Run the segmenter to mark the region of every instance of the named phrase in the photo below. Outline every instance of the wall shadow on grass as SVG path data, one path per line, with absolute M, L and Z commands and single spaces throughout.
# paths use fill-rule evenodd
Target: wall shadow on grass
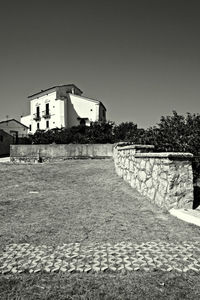
M 194 198 L 193 205 L 193 209 L 196 209 L 200 204 L 200 186 L 194 186 Z

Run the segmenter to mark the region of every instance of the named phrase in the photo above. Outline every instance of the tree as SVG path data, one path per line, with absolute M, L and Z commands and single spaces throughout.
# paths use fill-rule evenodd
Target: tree
M 137 135 L 137 125 L 132 122 L 123 122 L 120 124 L 115 126 L 113 130 L 114 136 L 115 138 L 115 142 L 124 141 L 129 141 L 134 140 Z

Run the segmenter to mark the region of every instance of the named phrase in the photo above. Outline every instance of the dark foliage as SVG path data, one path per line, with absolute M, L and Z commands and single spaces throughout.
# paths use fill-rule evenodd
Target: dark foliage
M 76 126 L 70 128 L 56 129 L 49 130 L 47 131 L 37 130 L 34 135 L 30 136 L 30 140 L 32 144 L 49 144 L 54 143 L 61 144 L 78 143 L 82 144 L 89 143 L 114 143 L 113 129 L 114 123 L 110 122 L 102 123 L 93 122 L 90 127 L 82 125 Z
M 187 113 L 187 115 L 185 116 L 180 115 L 174 110 L 172 116 L 161 117 L 160 122 L 154 127 L 147 129 L 143 137 L 143 142 L 146 144 L 151 144 L 155 145 L 155 151 L 172 152 L 188 152 L 194 155 L 193 163 L 194 177 L 195 183 L 200 176 L 200 115 Z
M 186 152 L 190 152 L 197 156 L 200 156 L 200 147 L 199 149 L 200 141 L 200 114 L 193 114 L 187 113 L 187 116 L 178 115 L 176 111 L 173 111 L 173 116 L 165 116 L 167 117 L 162 116 L 159 123 L 154 127 L 150 128 L 145 131 L 144 141 L 147 143 L 154 144 L 158 151 Z
M 119 125 L 114 127 L 113 131 L 116 143 L 118 141 L 129 141 L 134 139 L 137 135 L 137 125 L 131 122 L 124 122 L 120 124 Z

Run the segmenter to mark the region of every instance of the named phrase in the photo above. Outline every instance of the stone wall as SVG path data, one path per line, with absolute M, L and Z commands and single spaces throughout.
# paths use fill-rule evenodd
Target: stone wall
M 192 162 L 191 162 L 193 155 L 189 153 L 153 153 L 153 146 L 149 145 L 138 145 L 124 146 L 116 145 L 114 149 L 114 161 L 117 174 L 130 184 L 133 188 L 137 189 L 140 193 L 148 198 L 159 206 L 167 209 L 176 208 L 192 208 L 193 204 L 193 181 Z
M 41 162 L 57 160 L 71 159 L 97 158 L 111 158 L 113 155 L 113 144 L 45 144 L 47 145 L 41 144 L 36 145 L 11 145 L 10 152 L 10 161 L 15 163 L 24 162 L 31 162 L 29 163 L 37 162 Z

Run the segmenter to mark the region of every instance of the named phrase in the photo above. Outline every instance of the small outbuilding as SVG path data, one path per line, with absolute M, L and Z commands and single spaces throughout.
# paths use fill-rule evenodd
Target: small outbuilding
M 1 121 L 0 124 L 0 130 L 2 130 L 8 134 L 13 137 L 13 143 L 17 143 L 19 138 L 22 138 L 27 136 L 28 131 L 28 127 L 25 125 L 14 119 L 7 119 L 9 120 Z
M 10 154 L 10 145 L 14 143 L 14 139 L 13 136 L 12 136 L 6 132 L 4 130 L 0 129 L 0 156 L 5 156 Z

